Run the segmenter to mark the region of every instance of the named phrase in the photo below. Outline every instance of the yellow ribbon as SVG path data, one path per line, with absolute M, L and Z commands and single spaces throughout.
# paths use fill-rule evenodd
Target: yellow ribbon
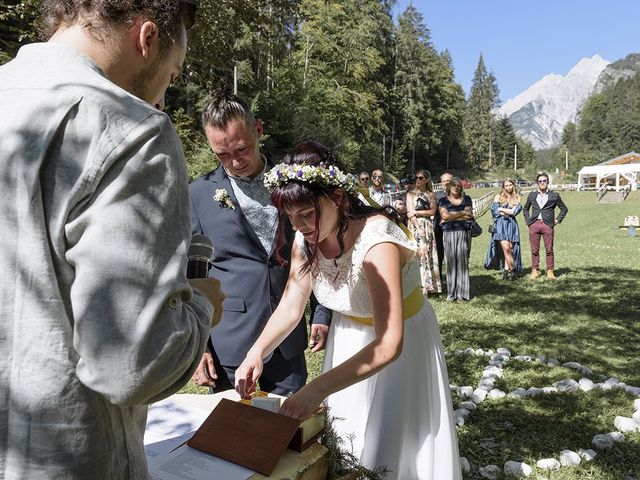
M 371 198 L 369 189 L 365 187 L 359 187 L 359 191 L 365 199 L 369 204 L 371 206 L 375 208 L 382 208 L 375 200 Z M 401 222 L 397 224 L 403 231 L 407 237 L 410 241 L 416 241 L 411 231 L 407 228 L 408 227 Z
M 403 319 L 406 320 L 414 316 L 422 309 L 424 302 L 424 295 L 422 292 L 421 286 L 417 286 L 407 297 L 403 299 Z M 362 317 L 348 316 L 348 318 L 355 322 L 371 326 L 373 326 L 373 317 Z

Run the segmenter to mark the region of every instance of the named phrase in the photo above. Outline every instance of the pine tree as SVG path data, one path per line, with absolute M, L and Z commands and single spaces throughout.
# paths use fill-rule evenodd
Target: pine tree
M 489 167 L 495 163 L 493 151 L 493 146 L 496 122 L 493 116 L 494 109 L 498 106 L 499 92 L 495 76 L 487 71 L 482 53 L 475 71 L 465 114 L 463 135 L 464 143 L 471 165 L 476 168 Z

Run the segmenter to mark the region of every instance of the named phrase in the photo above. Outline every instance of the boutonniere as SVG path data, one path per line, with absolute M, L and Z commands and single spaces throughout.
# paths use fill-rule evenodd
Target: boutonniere
M 220 204 L 233 210 L 235 209 L 235 206 L 226 190 L 227 189 L 216 189 L 216 190 L 213 196 L 213 199 L 221 203 Z

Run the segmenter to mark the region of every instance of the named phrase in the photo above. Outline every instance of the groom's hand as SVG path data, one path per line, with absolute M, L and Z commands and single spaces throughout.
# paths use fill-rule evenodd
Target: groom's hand
M 311 348 L 311 352 L 317 352 L 323 350 L 325 347 L 329 328 L 327 325 L 319 324 L 312 324 L 310 333 L 309 346 Z
M 201 360 L 197 368 L 192 377 L 193 382 L 200 386 L 206 386 L 214 388 L 216 386 L 215 381 L 218 377 L 215 369 L 212 355 L 210 351 L 205 351 Z

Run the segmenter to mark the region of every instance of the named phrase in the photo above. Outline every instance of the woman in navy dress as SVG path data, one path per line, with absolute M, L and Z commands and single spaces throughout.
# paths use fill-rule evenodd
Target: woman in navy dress
M 495 227 L 490 243 L 485 262 L 485 268 L 502 270 L 504 279 L 513 280 L 522 269 L 519 228 L 516 217 L 522 210 L 520 195 L 517 193 L 514 180 L 508 179 L 503 181 L 501 191 L 495 198 L 491 209 Z
M 446 187 L 447 195 L 438 201 L 438 207 L 441 220 L 440 224 L 443 234 L 444 251 L 446 262 L 447 300 L 461 303 L 470 299 L 469 257 L 471 249 L 471 233 L 468 228 L 468 221 L 473 219 L 472 199 L 467 195 L 465 195 L 461 180 L 455 176 Z

